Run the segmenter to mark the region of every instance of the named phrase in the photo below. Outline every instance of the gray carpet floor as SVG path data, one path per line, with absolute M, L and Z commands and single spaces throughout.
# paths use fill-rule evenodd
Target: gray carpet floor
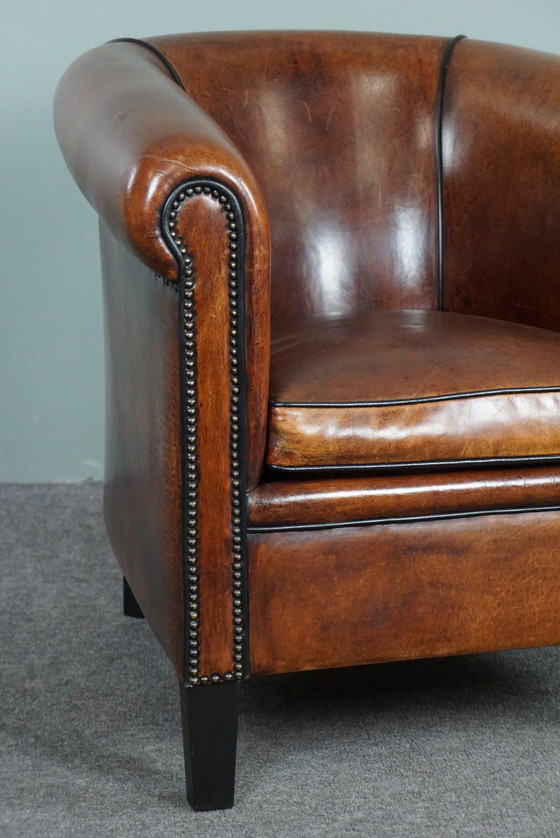
M 1 684 L 0 835 L 6 838 L 159 836 L 295 838 L 302 836 L 374 836 L 380 838 L 452 838 L 459 835 L 492 838 L 558 838 L 560 831 L 560 648 L 540 649 L 251 680 L 244 688 L 239 746 L 236 807 L 231 811 L 194 814 L 184 801 L 178 691 L 170 665 L 145 622 L 121 616 L 121 578 L 103 533 L 100 488 L 95 482 L 75 485 L 0 486 L 2 605 L 0 620 Z

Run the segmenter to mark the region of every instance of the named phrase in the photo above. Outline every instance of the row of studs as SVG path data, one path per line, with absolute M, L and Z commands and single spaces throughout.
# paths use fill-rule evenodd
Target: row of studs
M 185 396 L 187 487 L 186 502 L 187 518 L 187 530 L 186 547 L 188 592 L 189 686 L 193 686 L 239 680 L 243 677 L 243 617 L 242 596 L 243 576 L 242 553 L 240 456 L 239 451 L 239 403 L 240 385 L 238 344 L 239 336 L 238 227 L 234 210 L 227 196 L 217 189 L 207 186 L 195 185 L 180 192 L 172 202 L 168 225 L 169 233 L 181 255 L 184 264 L 185 284 L 183 307 L 183 358 L 185 369 Z M 230 451 L 232 515 L 232 566 L 234 657 L 233 671 L 209 676 L 199 675 L 199 634 L 200 630 L 198 552 L 198 462 L 195 304 L 195 276 L 192 258 L 176 229 L 177 213 L 182 203 L 189 198 L 201 194 L 209 195 L 218 201 L 226 215 L 229 234 L 229 339 L 230 373 Z
M 241 495 L 242 491 L 239 448 L 240 436 L 240 395 L 239 338 L 239 314 L 238 243 L 239 236 L 235 214 L 225 195 L 221 195 L 219 199 L 224 205 L 229 228 L 229 319 L 230 383 L 230 459 L 232 490 L 232 564 L 234 655 L 233 674 L 235 679 L 240 680 L 243 674 L 243 583 L 242 522 Z

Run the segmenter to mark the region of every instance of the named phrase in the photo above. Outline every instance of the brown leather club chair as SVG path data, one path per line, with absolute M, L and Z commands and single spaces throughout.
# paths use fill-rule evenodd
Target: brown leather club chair
M 126 613 L 144 613 L 175 667 L 181 685 L 188 798 L 198 810 L 232 805 L 239 681 L 255 675 L 560 643 L 560 58 L 522 49 L 462 39 L 340 33 L 233 33 L 119 41 L 94 49 L 76 62 L 62 79 L 56 98 L 56 127 L 66 160 L 79 185 L 100 216 L 107 345 L 107 446 L 105 511 L 108 534 L 126 579 Z

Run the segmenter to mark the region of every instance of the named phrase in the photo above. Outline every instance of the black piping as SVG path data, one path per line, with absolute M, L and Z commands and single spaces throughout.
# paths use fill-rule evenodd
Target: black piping
M 438 279 L 438 310 L 443 311 L 444 277 L 443 252 L 444 244 L 443 219 L 443 160 L 442 137 L 443 100 L 446 76 L 452 53 L 457 43 L 467 36 L 458 35 L 448 43 L 443 54 L 440 65 L 436 99 L 436 121 L 435 146 L 437 193 L 437 209 L 438 241 L 437 261 Z
M 267 469 L 275 473 L 313 474 L 319 472 L 343 472 L 354 471 L 358 472 L 373 471 L 398 471 L 402 470 L 413 471 L 429 469 L 446 469 L 457 466 L 461 468 L 481 465 L 485 466 L 494 465 L 502 466 L 532 464 L 536 465 L 560 462 L 560 454 L 553 455 L 533 455 L 518 457 L 500 457 L 445 460 L 433 460 L 423 461 L 358 464 L 347 464 L 341 465 L 327 464 L 292 466 L 267 465 Z
M 251 534 L 258 534 L 297 531 L 312 531 L 336 529 L 359 526 L 418 523 L 432 521 L 479 517 L 495 515 L 527 513 L 532 512 L 538 513 L 545 512 L 560 511 L 560 505 L 550 506 L 514 508 L 503 508 L 488 510 L 481 510 L 410 516 L 363 519 L 341 522 L 281 525 L 271 526 L 249 526 L 247 532 Z
M 185 90 L 185 88 L 177 72 L 165 55 L 150 43 L 139 39 L 122 37 L 124 38 L 117 38 L 110 41 L 107 43 L 132 43 L 143 47 L 149 50 L 159 58 L 166 68 L 178 86 Z
M 396 406 L 414 405 L 419 404 L 500 395 L 511 395 L 529 393 L 543 393 L 560 392 L 560 385 L 537 387 L 501 388 L 476 391 L 468 391 L 452 394 L 445 394 L 430 396 L 372 401 L 342 402 L 287 402 L 279 401 L 272 399 L 268 403 L 273 407 L 304 408 L 352 408 Z

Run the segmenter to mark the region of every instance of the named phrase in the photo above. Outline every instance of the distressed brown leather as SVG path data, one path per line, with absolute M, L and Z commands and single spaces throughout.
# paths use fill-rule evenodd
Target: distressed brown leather
M 183 676 L 184 642 L 182 575 L 182 515 L 181 446 L 179 386 L 179 358 L 177 338 L 178 294 L 173 288 L 154 278 L 151 272 L 126 250 L 102 223 L 100 227 L 107 359 L 106 372 L 106 409 L 107 415 L 104 508 L 105 522 L 112 548 L 142 610 L 173 663 L 179 677 Z
M 195 177 L 213 178 L 234 191 L 242 205 L 245 222 L 245 279 L 247 316 L 246 347 L 249 386 L 247 398 L 249 405 L 249 483 L 256 483 L 262 467 L 265 433 L 269 340 L 269 236 L 267 215 L 258 186 L 249 168 L 231 141 L 218 126 L 171 78 L 162 61 L 140 44 L 110 43 L 86 53 L 71 66 L 59 83 L 55 100 L 55 125 L 58 139 L 68 165 L 84 194 L 116 237 L 155 273 L 173 282 L 178 281 L 179 267 L 163 237 L 161 217 L 167 198 L 176 187 Z M 193 245 L 187 234 L 186 245 Z
M 232 522 L 231 491 L 232 467 L 228 442 L 231 434 L 230 397 L 229 260 L 228 255 L 229 233 L 220 202 L 210 195 L 202 194 L 184 202 L 177 220 L 177 229 L 189 245 L 196 268 L 196 311 L 205 315 L 196 317 L 197 333 L 196 353 L 197 381 L 197 430 L 198 456 L 196 480 L 197 484 L 198 519 L 197 523 L 198 611 L 203 619 L 203 631 L 199 634 L 198 671 L 207 677 L 232 671 L 234 660 L 232 585 Z
M 268 449 L 267 464 L 279 468 L 345 467 L 351 465 L 376 465 L 554 456 L 560 454 L 560 334 L 528 326 L 463 315 L 426 311 L 374 311 L 338 318 L 293 321 L 277 327 L 272 344 Z
M 196 272 L 197 394 L 197 606 L 198 658 L 201 673 L 221 676 L 234 662 L 232 495 L 249 493 L 249 578 L 250 658 L 255 673 L 558 642 L 558 513 L 534 510 L 557 505 L 558 473 L 553 464 L 514 463 L 516 458 L 542 460 L 560 455 L 558 378 L 560 305 L 558 290 L 560 153 L 558 58 L 527 51 L 462 40 L 447 54 L 451 39 L 334 32 L 297 33 L 217 33 L 152 38 L 148 45 L 116 42 L 92 51 L 77 61 L 60 83 L 56 103 L 57 133 L 71 172 L 110 232 L 103 232 L 109 378 L 106 513 L 111 542 L 136 595 L 183 679 L 186 673 L 184 608 L 191 593 L 183 578 L 188 501 L 180 472 L 186 437 L 180 423 L 179 358 L 179 265 L 163 233 L 162 214 L 171 191 L 195 178 L 213 179 L 237 196 L 244 216 L 246 391 L 234 397 L 247 406 L 248 442 L 246 485 L 233 486 L 231 405 L 233 393 L 226 343 L 234 340 L 226 302 L 228 234 L 220 208 L 205 194 L 181 204 L 175 224 Z M 325 475 L 314 468 L 398 466 L 398 473 Z M 438 206 L 438 84 L 442 97 L 442 204 Z M 354 520 L 456 516 L 452 519 L 349 526 Z M 274 482 L 268 467 L 299 470 Z M 437 312 L 441 260 L 444 312 Z M 295 525 L 306 531 L 274 532 Z
M 65 73 L 58 85 L 54 112 L 57 135 L 68 166 L 86 197 L 118 238 L 150 268 L 173 282 L 177 279 L 177 264 L 162 236 L 161 210 L 170 192 L 189 178 L 197 176 L 214 177 L 232 188 L 242 197 L 248 217 L 258 218 L 260 268 L 266 278 L 266 216 L 259 189 L 249 168 L 231 141 L 213 120 L 192 101 L 170 76 L 160 59 L 137 43 L 109 43 L 85 53 Z
M 221 126 L 248 162 L 264 197 L 271 228 L 272 266 L 272 319 L 302 313 L 324 315 L 347 313 L 366 308 L 437 308 L 436 172 L 434 158 L 436 93 L 441 59 L 449 39 L 382 34 L 327 32 L 238 32 L 171 36 L 149 39 L 172 62 L 190 96 Z
M 560 642 L 558 545 L 560 537 L 560 512 L 508 514 L 449 520 L 249 535 L 251 594 L 251 665 L 253 674 L 262 674 L 551 644 Z
M 556 209 L 560 185 L 560 57 L 510 46 L 467 40 L 457 43 L 446 76 L 442 129 L 443 149 L 444 293 L 445 309 L 521 322 L 558 330 L 560 323 L 560 302 L 558 275 L 560 260 L 560 217 Z
M 249 493 L 249 527 L 271 529 L 286 527 L 331 525 L 353 522 L 470 513 L 482 510 L 519 509 L 560 505 L 560 466 L 542 467 L 536 468 L 520 468 L 499 470 L 394 474 L 377 473 L 364 476 L 321 476 L 314 479 L 278 480 L 263 482 Z

